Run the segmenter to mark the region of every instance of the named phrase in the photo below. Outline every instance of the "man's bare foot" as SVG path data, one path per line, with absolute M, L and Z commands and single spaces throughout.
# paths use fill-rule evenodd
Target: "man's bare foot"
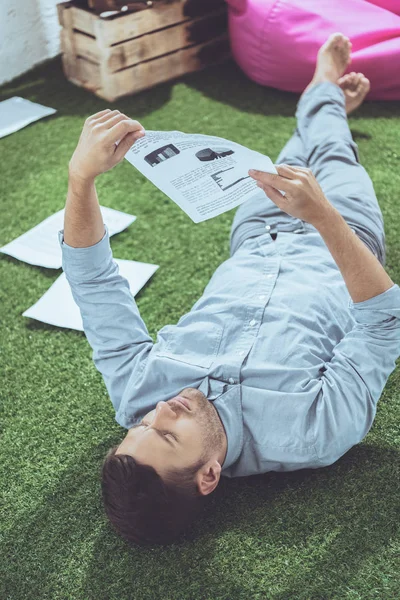
M 338 79 L 337 83 L 344 92 L 346 104 L 346 113 L 348 114 L 360 106 L 370 89 L 370 81 L 361 73 L 357 73 L 353 72 L 343 76 Z
M 320 82 L 329 81 L 333 83 L 337 83 L 338 79 L 342 76 L 351 60 L 350 54 L 352 45 L 349 39 L 341 33 L 333 33 L 321 47 L 318 53 L 316 69 L 312 80 L 305 90 L 306 91 L 312 86 Z

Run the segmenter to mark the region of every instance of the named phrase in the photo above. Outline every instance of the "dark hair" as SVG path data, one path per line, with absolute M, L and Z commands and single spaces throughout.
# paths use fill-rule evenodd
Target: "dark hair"
M 131 455 L 115 454 L 118 446 L 114 446 L 107 454 L 102 467 L 102 492 L 105 511 L 112 525 L 121 536 L 128 541 L 143 546 L 150 544 L 169 544 L 175 541 L 200 513 L 204 508 L 207 498 L 198 491 L 194 476 L 205 461 L 201 459 L 194 465 L 178 471 L 170 471 L 163 480 L 153 467 L 138 462 Z

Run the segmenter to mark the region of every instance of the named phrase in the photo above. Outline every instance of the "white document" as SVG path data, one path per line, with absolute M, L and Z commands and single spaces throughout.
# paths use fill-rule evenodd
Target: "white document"
M 230 210 L 256 195 L 264 194 L 248 174 L 248 170 L 252 168 L 276 174 L 277 172 L 270 158 L 258 152 L 249 149 L 237 143 L 218 137 L 199 134 L 188 134 L 177 131 L 146 131 L 146 135 L 137 141 L 128 152 L 125 158 L 169 197 L 196 223 L 204 221 Z
M 13 97 L 1 102 L 0 103 L 0 138 L 4 137 L 21 129 L 33 122 L 42 118 L 58 112 L 55 109 L 35 103 L 20 97 Z
M 0 251 L 17 259 L 28 263 L 32 265 L 56 269 L 61 268 L 62 264 L 62 254 L 58 238 L 58 231 L 62 230 L 64 226 L 64 208 L 46 219 L 36 226 L 1 248 Z M 104 222 L 108 226 L 110 236 L 120 232 L 126 228 L 136 220 L 136 216 L 127 214 L 120 211 L 100 206 Z
M 74 300 L 72 294 L 69 284 L 63 272 L 40 300 L 22 314 L 23 316 L 56 326 L 83 331 L 82 321 L 79 309 Z M 128 280 L 131 293 L 134 297 L 160 266 L 151 264 L 134 261 L 115 259 L 119 267 L 120 274 Z

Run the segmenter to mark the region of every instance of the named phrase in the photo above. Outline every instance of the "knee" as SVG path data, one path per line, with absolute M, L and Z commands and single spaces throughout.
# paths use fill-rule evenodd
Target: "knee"
M 345 140 L 337 138 L 330 138 L 321 141 L 319 144 L 314 147 L 308 158 L 309 163 L 329 162 L 333 161 L 347 165 L 360 165 L 358 148 L 357 144 L 352 140 Z

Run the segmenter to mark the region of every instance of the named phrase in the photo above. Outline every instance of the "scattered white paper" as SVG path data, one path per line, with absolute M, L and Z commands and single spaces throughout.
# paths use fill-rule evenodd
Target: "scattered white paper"
M 248 175 L 249 168 L 277 174 L 270 157 L 249 149 L 237 143 L 218 137 L 199 134 L 188 134 L 178 131 L 146 131 L 146 135 L 134 143 L 125 158 L 170 198 L 196 223 L 204 221 L 221 214 L 264 192 L 257 187 L 255 180 Z
M 1 102 L 0 103 L 0 138 L 7 136 L 23 128 L 31 123 L 44 117 L 48 116 L 57 112 L 55 109 L 35 103 L 20 97 L 13 97 Z
M 58 238 L 58 231 L 62 230 L 64 226 L 64 208 L 46 219 L 36 226 L 1 248 L 0 251 L 17 259 L 28 263 L 32 265 L 56 269 L 61 268 L 62 264 L 62 254 Z M 104 222 L 108 228 L 110 236 L 119 233 L 136 220 L 136 216 L 131 215 L 117 210 L 101 206 L 101 210 Z
M 79 309 L 73 298 L 69 284 L 63 272 L 40 300 L 22 314 L 27 317 L 59 327 L 73 329 L 83 331 L 82 321 Z M 159 267 L 158 265 L 127 260 L 115 259 L 119 267 L 120 274 L 127 279 L 132 295 L 135 296 L 151 277 Z

